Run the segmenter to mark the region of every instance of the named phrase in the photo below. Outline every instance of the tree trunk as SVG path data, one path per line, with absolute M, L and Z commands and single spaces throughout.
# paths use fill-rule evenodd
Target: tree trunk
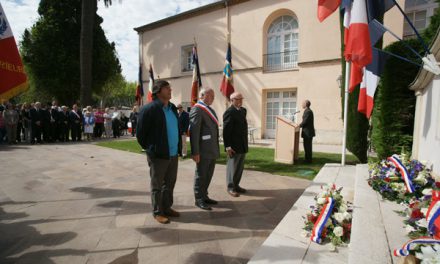
M 84 107 L 91 104 L 92 86 L 92 66 L 93 38 L 94 18 L 96 13 L 97 7 L 97 0 L 83 0 L 82 3 L 81 33 L 80 40 L 80 75 L 81 80 L 80 95 L 80 102 L 83 108 Z

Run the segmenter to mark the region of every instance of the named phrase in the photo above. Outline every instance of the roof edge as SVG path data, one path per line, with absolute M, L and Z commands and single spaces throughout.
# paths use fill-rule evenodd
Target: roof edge
M 422 67 L 421 67 L 413 82 L 409 85 L 409 89 L 418 92 L 423 91 L 434 78 L 435 76 L 434 74 L 426 70 Z M 440 59 L 440 28 L 439 28 L 433 40 L 429 49 L 436 59 L 438 62 Z
M 133 29 L 138 32 L 138 34 L 158 28 L 167 25 L 180 21 L 193 17 L 201 15 L 215 11 L 224 8 L 229 5 L 230 6 L 246 2 L 251 0 L 222 0 L 210 4 L 193 9 L 184 12 L 179 14 L 162 19 Z

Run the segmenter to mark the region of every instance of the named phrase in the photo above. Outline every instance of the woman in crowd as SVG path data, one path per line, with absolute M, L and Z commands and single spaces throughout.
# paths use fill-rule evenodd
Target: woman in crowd
M 87 110 L 85 113 L 84 120 L 84 133 L 88 141 L 90 141 L 93 135 L 94 126 L 95 122 L 95 119 L 91 112 Z
M 17 126 L 19 118 L 18 113 L 14 108 L 12 104 L 9 103 L 6 110 L 4 111 L 3 115 L 6 126 L 6 130 L 9 144 L 17 144 L 16 138 L 17 134 Z
M 109 108 L 105 108 L 105 112 L 103 116 L 104 118 L 104 123 L 106 138 L 111 138 L 112 136 L 112 115 L 110 114 L 110 110 Z
M 138 114 L 137 106 L 134 106 L 129 118 L 131 123 L 131 129 L 132 127 L 131 134 L 133 138 L 136 134 L 136 130 Z

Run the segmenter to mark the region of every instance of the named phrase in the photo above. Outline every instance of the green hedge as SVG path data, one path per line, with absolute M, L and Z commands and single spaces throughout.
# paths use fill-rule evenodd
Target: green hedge
M 420 67 L 403 61 L 391 56 L 386 65 L 382 76 L 380 85 L 376 91 L 375 100 L 375 105 L 372 120 L 373 131 L 372 132 L 372 143 L 375 150 L 380 158 L 385 158 L 395 153 L 400 153 L 402 150 L 409 151 L 412 146 L 413 129 L 416 98 L 413 91 L 409 90 L 408 86 L 414 79 Z M 406 48 L 403 42 L 396 42 L 385 48 L 386 51 L 420 62 L 418 58 Z M 415 39 L 403 41 L 421 53 L 421 44 Z

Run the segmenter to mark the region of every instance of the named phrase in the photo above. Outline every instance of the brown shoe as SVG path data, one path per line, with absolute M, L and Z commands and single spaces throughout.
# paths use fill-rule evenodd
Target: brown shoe
M 233 197 L 239 197 L 240 195 L 240 194 L 233 190 L 228 190 L 227 192 Z
M 156 221 L 162 224 L 168 224 L 170 222 L 168 218 L 164 216 L 160 215 L 155 215 L 154 217 Z
M 165 212 L 165 215 L 169 217 L 179 217 L 180 215 L 180 213 L 176 211 L 171 208 Z

